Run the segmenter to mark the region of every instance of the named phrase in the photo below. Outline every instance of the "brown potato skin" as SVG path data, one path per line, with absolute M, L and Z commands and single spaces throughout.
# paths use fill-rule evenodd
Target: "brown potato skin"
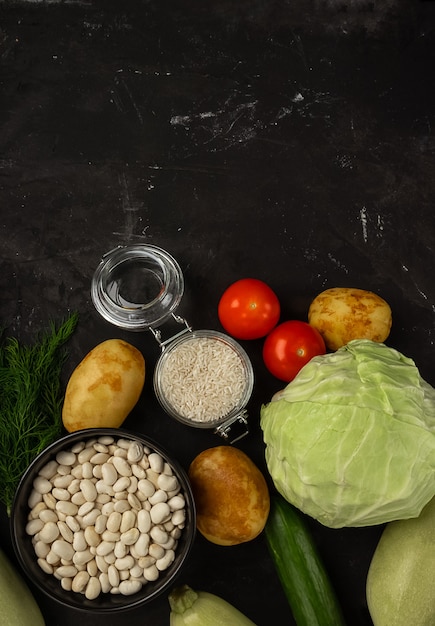
M 373 292 L 356 288 L 335 287 L 326 290 L 319 294 L 311 303 L 308 313 L 308 322 L 320 332 L 328 349 L 333 351 L 337 350 L 353 339 L 369 339 L 376 342 L 383 343 L 389 335 L 392 323 L 392 317 L 391 308 L 385 300 Z
M 231 546 L 251 541 L 261 533 L 266 523 L 270 508 L 270 497 L 266 481 L 262 473 L 248 456 L 239 449 L 226 445 L 203 450 L 192 462 L 188 471 L 197 511 L 197 529 L 210 542 L 223 546 Z
M 120 426 L 137 402 L 143 389 L 145 377 L 145 361 L 140 351 L 130 344 L 122 340 L 116 339 L 110 339 L 99 344 L 88 353 L 74 370 L 67 384 L 62 412 L 62 420 L 67 432 L 74 432 L 81 429 L 106 427 L 115 428 Z

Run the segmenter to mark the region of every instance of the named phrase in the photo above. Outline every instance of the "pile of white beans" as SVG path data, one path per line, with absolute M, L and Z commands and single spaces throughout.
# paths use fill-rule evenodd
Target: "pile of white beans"
M 156 581 L 174 560 L 178 542 L 186 523 L 186 501 L 179 481 L 172 468 L 161 455 L 135 440 L 103 436 L 72 445 L 71 450 L 61 451 L 41 469 L 33 482 L 33 488 L 28 501 L 30 511 L 25 531 L 31 536 L 38 563 L 44 572 L 55 575 L 64 590 L 82 593 L 89 599 L 95 599 L 102 593 L 131 595 L 139 591 L 147 582 Z

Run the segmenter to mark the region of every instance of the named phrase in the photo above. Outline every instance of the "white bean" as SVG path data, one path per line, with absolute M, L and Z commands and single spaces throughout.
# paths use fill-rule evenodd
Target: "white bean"
M 144 555 L 146 556 L 138 558 L 138 563 L 140 567 L 144 570 L 149 568 L 150 567 L 155 564 L 155 558 L 150 555 Z
M 27 534 L 31 535 L 35 535 L 44 528 L 44 523 L 41 519 L 37 518 L 32 520 L 27 523 L 25 529 Z
M 96 487 L 94 483 L 91 479 L 84 478 L 80 484 L 80 488 L 83 494 L 88 502 L 94 502 L 97 496 L 97 491 Z
M 175 511 L 176 510 L 183 509 L 186 505 L 184 496 L 180 494 L 179 494 L 175 496 L 174 496 L 167 501 L 168 504 L 171 510 Z
M 138 488 L 147 498 L 151 497 L 154 493 L 155 491 L 155 487 L 153 483 L 149 480 L 146 478 L 138 480 Z
M 151 505 L 154 505 L 160 502 L 166 502 L 168 498 L 167 492 L 161 489 L 157 489 L 152 496 L 151 495 L 148 499 Z
M 117 558 L 121 558 L 125 557 L 128 553 L 129 551 L 129 547 L 121 542 L 122 541 L 118 541 L 115 545 L 114 552 L 115 557 Z
M 71 481 L 67 488 L 70 494 L 73 495 L 78 492 L 80 491 L 80 479 L 76 478 L 75 478 L 71 475 L 72 480 Z
M 78 506 L 79 507 L 86 503 L 86 499 L 83 493 L 79 490 L 71 496 L 71 502 Z
M 34 549 L 37 556 L 37 557 L 45 559 L 50 550 L 50 546 L 49 544 L 42 541 L 36 541 L 34 545 Z
M 68 542 L 63 539 L 56 539 L 52 544 L 51 550 L 62 559 L 69 561 L 73 559 L 74 553 L 74 549 L 72 545 Z
M 43 502 L 42 494 L 37 491 L 33 489 L 29 496 L 28 501 L 27 503 L 30 510 L 33 510 L 36 505 L 42 502 Z M 45 501 L 44 504 L 45 506 Z
M 149 547 L 148 553 L 151 556 L 156 560 L 160 559 L 164 556 L 165 552 L 165 549 L 160 545 L 156 543 L 152 543 Z
M 102 540 L 104 541 L 111 542 L 115 543 L 120 540 L 121 533 L 119 531 L 113 532 L 109 530 L 105 530 L 102 535 Z
M 96 556 L 95 554 L 95 561 L 100 572 L 107 573 L 109 566 L 109 564 L 103 556 L 97 554 Z
M 60 532 L 58 527 L 55 522 L 47 522 L 40 530 L 38 535 L 38 539 L 46 543 L 52 543 L 58 537 Z
M 127 498 L 127 500 L 129 504 L 133 510 L 138 511 L 142 509 L 142 505 L 140 500 L 138 499 L 134 493 L 128 493 Z
M 164 460 L 161 455 L 155 452 L 152 453 L 148 455 L 148 459 L 150 466 L 151 469 L 158 474 L 162 472 L 164 468 Z
M 109 463 L 104 463 L 102 466 L 102 479 L 106 485 L 113 485 L 116 481 L 118 477 L 118 474 L 113 464 Z
M 72 502 L 68 501 L 57 501 L 55 505 L 55 509 L 59 512 L 63 513 L 68 516 L 69 515 L 73 515 L 73 516 L 77 515 L 78 511 L 78 509 L 77 505 Z
M 118 568 L 114 565 L 109 565 L 107 573 L 109 582 L 112 587 L 116 587 L 118 586 L 120 581 L 119 572 Z
M 142 585 L 140 581 L 132 580 L 124 580 L 126 581 L 122 581 L 119 585 L 119 590 L 122 595 L 132 595 L 136 593 L 141 589 Z
M 159 502 L 151 507 L 150 513 L 151 521 L 155 524 L 160 524 L 165 521 L 170 517 L 171 512 L 169 507 L 166 502 Z
M 54 487 L 66 489 L 68 488 L 73 480 L 73 476 L 70 474 L 62 476 L 57 476 L 52 479 L 52 484 L 53 482 Z
M 114 506 L 114 510 L 118 512 L 123 513 L 131 508 L 127 500 L 120 500 L 115 502 Z
M 57 522 L 59 518 L 58 517 L 56 512 L 51 509 L 47 509 L 44 504 L 44 508 L 39 511 L 39 519 L 41 519 L 44 523 L 49 522 Z M 43 504 L 41 501 L 40 504 Z
M 165 531 L 159 526 L 153 526 L 150 531 L 150 535 L 153 540 L 157 543 L 161 544 L 165 544 L 167 542 L 168 538 L 168 533 Z
M 95 531 L 95 527 L 91 526 L 87 526 L 84 531 L 84 537 L 88 545 L 89 546 L 93 546 L 95 547 L 99 545 L 101 538 L 100 540 L 100 535 Z
M 78 509 L 77 514 L 79 517 L 83 517 L 88 514 L 88 513 L 94 509 L 94 502 L 85 500 L 85 501 Z
M 143 574 L 145 579 L 150 582 L 157 580 L 159 576 L 159 571 L 156 566 L 155 564 L 154 564 L 144 569 Z
M 77 552 L 74 552 L 72 559 L 73 563 L 77 566 L 85 565 L 86 564 L 94 558 L 94 556 L 89 549 L 85 549 L 85 550 Z
M 98 438 L 98 442 L 106 446 L 109 446 L 113 444 L 115 440 L 114 439 L 111 435 L 103 435 Z
M 75 551 L 77 552 L 81 552 L 85 550 L 88 546 L 88 545 L 85 538 L 84 533 L 82 530 L 78 530 L 80 531 L 74 533 L 74 536 L 72 544 Z
M 80 525 L 74 516 L 67 515 L 65 521 L 65 522 L 73 532 L 76 532 L 80 530 Z
M 180 526 L 185 524 L 186 517 L 185 510 L 183 509 L 179 509 L 175 511 L 174 511 L 172 515 L 172 521 L 175 526 Z
M 121 535 L 120 539 L 123 544 L 129 546 L 135 544 L 139 537 L 139 531 L 135 526 L 127 531 L 121 534 Z
M 143 451 L 143 447 L 137 442 L 131 442 L 128 448 L 127 455 L 127 459 L 130 463 L 135 463 L 139 462 L 142 458 L 144 453 Z
M 101 572 L 99 576 L 99 579 L 102 593 L 110 593 L 112 588 L 108 577 L 107 572 Z
M 107 556 L 110 552 L 112 552 L 115 546 L 114 542 L 103 541 L 97 546 L 96 550 L 96 554 L 103 556 Z
M 56 460 L 59 465 L 73 466 L 75 464 L 76 460 L 76 456 L 77 455 L 72 452 L 64 451 L 59 451 L 56 455 Z
M 62 565 L 57 568 L 56 569 L 56 573 L 62 578 L 72 578 L 76 575 L 78 570 L 77 569 L 74 565 Z
M 51 492 L 52 488 L 52 483 L 47 479 L 40 475 L 35 478 L 33 482 L 33 486 L 36 491 L 41 494 L 46 494 Z
M 135 525 L 137 516 L 135 512 L 130 509 L 128 509 L 122 513 L 122 517 L 120 527 L 121 534 L 127 531 L 133 527 Z
M 157 480 L 157 484 L 159 488 L 167 492 L 174 491 L 179 488 L 179 482 L 176 476 L 174 475 L 160 474 Z
M 62 578 L 60 582 L 62 589 L 66 591 L 72 591 L 72 579 L 67 577 L 63 578 Z
M 39 566 L 45 573 L 49 574 L 53 574 L 53 569 L 52 565 L 49 564 L 46 559 L 42 558 L 38 558 L 37 562 Z
M 149 535 L 146 533 L 141 533 L 138 538 L 135 544 L 134 545 L 134 549 L 138 557 L 145 556 L 148 554 L 150 539 Z
M 83 517 L 83 525 L 86 526 L 90 525 L 94 525 L 96 520 L 100 513 L 99 509 L 95 508 L 88 513 Z
M 82 477 L 87 480 L 92 479 L 93 475 L 93 465 L 89 460 L 82 465 Z
M 130 481 L 129 477 L 125 476 L 122 476 L 116 480 L 112 487 L 114 492 L 117 493 L 124 491 L 128 489 L 130 485 Z
M 146 477 L 146 473 L 144 468 L 141 467 L 137 464 L 132 464 L 132 472 L 133 474 L 138 480 L 143 479 Z
M 142 510 L 138 511 L 137 518 L 137 524 L 139 529 L 141 533 L 148 533 L 151 527 L 151 519 L 150 512 L 145 509 L 140 509 Z
M 114 492 L 113 487 L 112 485 L 108 484 L 102 479 L 97 481 L 95 485 L 96 490 L 98 494 L 106 494 L 110 496 L 114 496 Z
M 61 535 L 65 540 L 72 544 L 73 540 L 74 534 L 65 521 L 58 521 L 57 524 L 58 527 Z
M 108 453 L 102 452 L 97 452 L 90 458 L 90 462 L 94 465 L 103 464 L 107 462 L 110 457 Z
M 122 476 L 128 477 L 132 475 L 132 471 L 131 466 L 123 457 L 118 457 L 114 456 L 113 459 L 113 464 L 115 467 L 119 475 Z
M 43 500 L 47 508 L 55 510 L 54 509 L 56 508 L 56 504 L 57 502 L 53 495 L 51 493 L 47 493 L 42 495 L 43 499 Z
M 91 577 L 96 576 L 99 574 L 98 566 L 95 559 L 90 560 L 86 565 L 86 569 Z
M 56 460 L 51 460 L 39 471 L 39 475 L 49 480 L 54 477 L 56 473 L 58 468 L 58 464 Z
M 87 571 L 83 570 L 78 572 L 72 581 L 72 590 L 76 592 L 82 592 L 85 588 L 88 582 L 90 577 Z
M 175 553 L 172 549 L 168 549 L 170 550 L 167 550 L 164 556 L 156 561 L 156 567 L 159 571 L 163 571 L 169 567 L 171 565 L 175 558 Z

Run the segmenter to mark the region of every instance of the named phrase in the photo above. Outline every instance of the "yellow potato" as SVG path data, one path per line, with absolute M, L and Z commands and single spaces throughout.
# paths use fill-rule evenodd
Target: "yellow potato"
M 356 339 L 368 339 L 378 342 L 383 343 L 389 335 L 392 323 L 391 308 L 385 300 L 373 292 L 361 289 L 336 287 L 328 289 L 319 294 L 311 303 L 308 313 L 308 322 L 319 331 L 329 349 L 334 351 L 345 345 L 350 341 Z
M 63 423 L 67 431 L 72 432 L 82 429 L 103 427 L 116 428 L 120 426 L 138 401 L 143 388 L 145 377 L 145 364 L 144 359 L 140 351 L 125 341 L 117 339 L 110 339 L 99 344 L 88 353 L 75 369 L 70 378 L 66 389 L 62 413 Z
M 197 510 L 197 528 L 206 539 L 215 544 L 225 546 L 237 545 L 252 540 L 260 534 L 266 523 L 270 508 L 270 497 L 266 481 L 262 473 L 248 456 L 240 450 L 228 445 L 224 445 L 207 449 L 198 454 L 192 462 L 188 471 Z

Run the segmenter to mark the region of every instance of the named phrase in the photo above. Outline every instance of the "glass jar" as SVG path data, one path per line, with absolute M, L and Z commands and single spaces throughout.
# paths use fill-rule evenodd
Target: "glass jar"
M 158 326 L 166 321 L 173 313 L 178 306 L 184 293 L 184 279 L 180 266 L 172 256 L 158 246 L 138 244 L 140 245 L 119 246 L 104 255 L 94 274 L 91 285 L 91 296 L 95 307 L 105 320 L 125 330 L 139 331 Z
M 248 434 L 248 417 L 246 408 L 252 392 L 254 377 L 252 365 L 248 356 L 241 346 L 232 338 L 220 332 L 211 330 L 193 330 L 185 319 L 175 314 L 184 292 L 184 278 L 180 267 L 176 260 L 164 250 L 156 246 L 145 244 L 119 246 L 104 255 L 93 276 L 91 287 L 91 296 L 96 309 L 106 321 L 126 330 L 136 331 L 151 330 L 162 351 L 154 370 L 154 390 L 159 403 L 168 415 L 189 426 L 204 429 L 212 429 L 231 444 Z M 182 325 L 182 329 L 163 341 L 160 326 L 171 318 Z
M 156 365 L 154 376 L 154 390 L 161 405 L 168 414 L 184 424 L 199 428 L 214 428 L 215 432 L 227 439 L 231 437 L 232 443 L 241 437 L 234 437 L 234 429 L 238 426 L 242 437 L 247 431 L 247 412 L 245 408 L 251 396 L 254 378 L 252 365 L 247 354 L 239 344 L 227 335 L 212 330 L 198 330 L 182 335 L 170 342 L 164 349 Z

